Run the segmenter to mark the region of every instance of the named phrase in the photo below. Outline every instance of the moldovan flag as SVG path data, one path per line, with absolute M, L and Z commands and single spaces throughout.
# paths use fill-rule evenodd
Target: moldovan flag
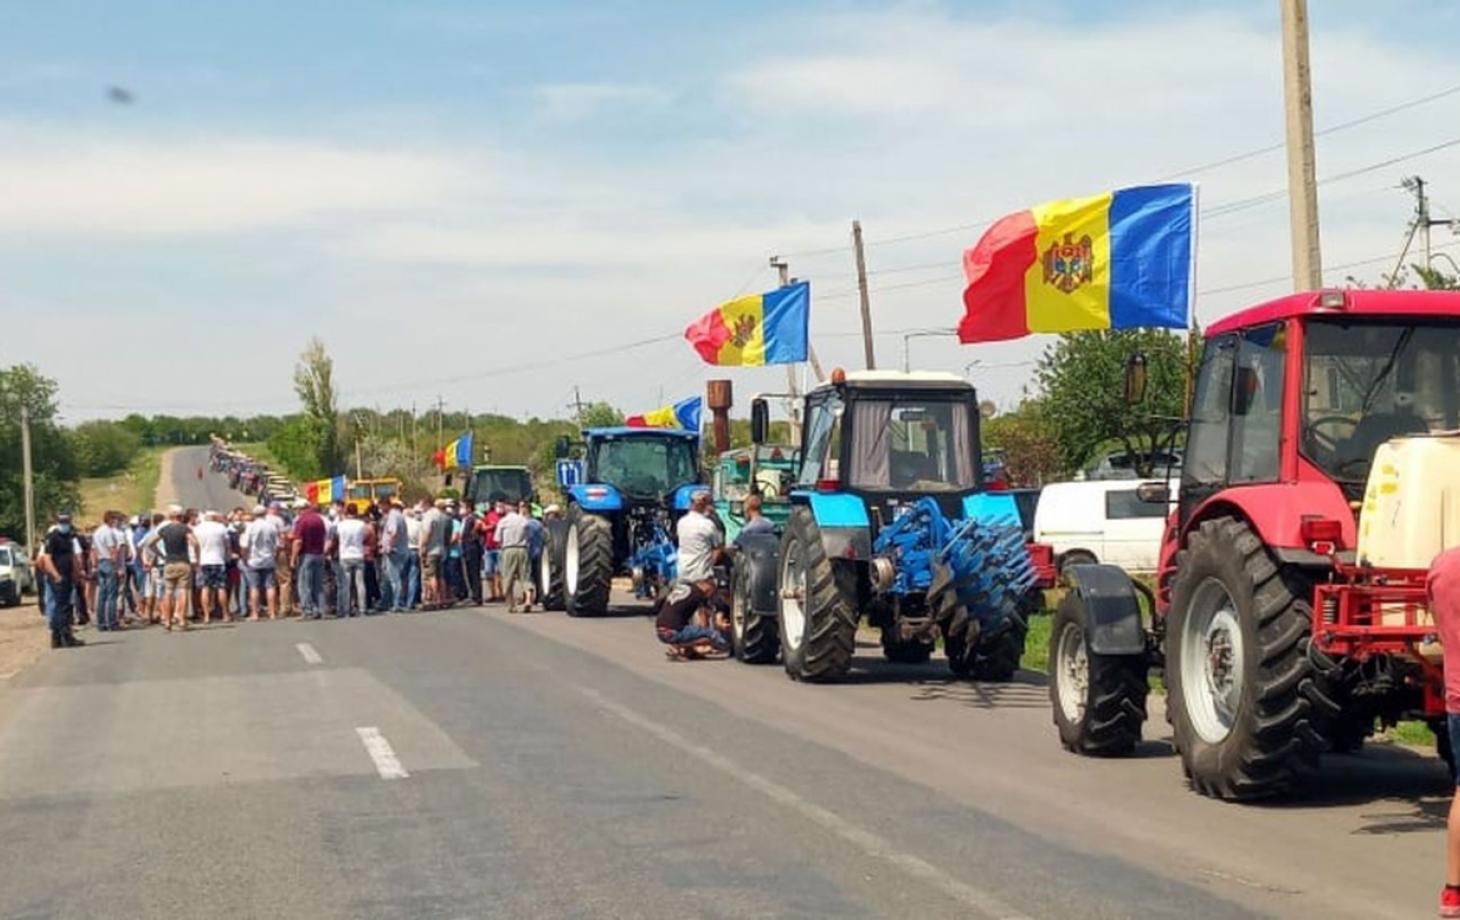
M 964 294 L 965 314 L 957 329 L 961 343 L 1012 339 L 1035 333 L 1151 327 L 1188 328 L 1192 307 L 1197 193 L 1190 183 L 1127 188 L 1091 197 L 1053 201 L 1000 219 L 963 255 L 967 284 Z
M 643 414 L 631 416 L 625 419 L 625 425 L 629 427 L 668 428 L 677 428 L 692 431 L 700 431 L 703 401 L 703 397 L 695 396 L 671 405 L 662 407 Z
M 305 485 L 305 497 L 311 504 L 320 504 L 335 501 L 344 501 L 346 494 L 346 478 L 343 474 L 331 478 L 310 482 Z
M 738 298 L 725 303 L 706 314 L 685 330 L 685 337 L 707 363 L 716 365 L 753 366 L 802 362 L 807 360 L 810 299 L 809 282 L 802 281 L 770 292 Z
M 438 467 L 444 469 L 448 466 L 464 469 L 470 468 L 472 461 L 474 436 L 473 432 L 467 432 L 446 445 L 442 450 L 437 452 L 434 458 Z

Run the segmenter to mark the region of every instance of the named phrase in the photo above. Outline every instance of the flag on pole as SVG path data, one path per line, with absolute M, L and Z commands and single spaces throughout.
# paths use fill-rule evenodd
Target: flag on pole
M 626 417 L 625 424 L 630 427 L 677 428 L 692 431 L 700 431 L 703 402 L 703 397 L 696 396 L 642 414 Z
M 686 329 L 685 337 L 708 364 L 729 366 L 756 366 L 807 361 L 810 299 L 809 282 L 802 281 L 769 292 L 742 297 L 729 301 L 710 311 Z
M 343 501 L 346 496 L 346 476 L 338 475 L 333 477 L 310 482 L 305 484 L 305 498 L 312 504 L 323 504 L 335 501 Z
M 1004 217 L 989 228 L 975 246 L 965 252 L 965 314 L 958 327 L 960 341 L 967 343 L 1012 339 L 1035 333 L 1150 327 L 1188 328 L 1191 314 L 1195 257 L 1196 191 L 1191 183 L 1126 188 L 1096 196 L 1054 201 Z
M 467 469 L 471 467 L 474 454 L 474 436 L 473 432 L 468 431 L 449 443 L 434 455 L 433 459 L 439 468 L 444 469 L 449 466 L 454 468 Z

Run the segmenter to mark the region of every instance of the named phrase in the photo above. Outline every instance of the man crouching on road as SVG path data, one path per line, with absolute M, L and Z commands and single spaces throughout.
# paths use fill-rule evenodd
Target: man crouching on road
M 671 659 L 686 659 L 725 655 L 729 648 L 726 633 L 725 612 L 717 606 L 714 564 L 723 552 L 723 534 L 707 513 L 711 504 L 709 492 L 701 490 L 693 494 L 690 510 L 678 521 L 678 582 L 661 604 L 656 619 L 656 631 L 660 641 L 669 646 L 667 653 Z M 701 612 L 712 607 L 713 613 Z
M 1460 752 L 1460 546 L 1441 553 L 1431 565 L 1426 583 L 1430 606 L 1443 646 L 1445 692 L 1448 729 L 1453 761 Z M 1446 881 L 1440 900 L 1440 917 L 1460 918 L 1460 794 L 1452 798 L 1448 819 Z M 1460 771 L 1456 771 L 1454 783 L 1460 788 Z

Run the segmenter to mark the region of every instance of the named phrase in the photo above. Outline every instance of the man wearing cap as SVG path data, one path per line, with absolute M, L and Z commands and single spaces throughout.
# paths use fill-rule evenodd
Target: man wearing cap
M 518 613 L 518 582 L 527 588 L 522 609 L 530 612 L 532 602 L 531 589 L 532 585 L 528 547 L 529 539 L 527 518 L 515 508 L 509 507 L 508 512 L 500 518 L 495 529 L 495 537 L 501 549 L 503 590 L 508 604 L 508 613 Z
M 83 641 L 76 638 L 72 631 L 73 600 L 80 583 L 77 542 L 72 531 L 72 520 L 70 514 L 59 514 L 56 526 L 46 533 L 37 565 L 47 580 L 45 596 L 47 621 L 51 632 L 51 645 L 53 649 L 85 645 Z
M 91 546 L 93 570 L 96 574 L 97 590 L 95 607 L 98 632 L 113 631 L 118 628 L 118 612 L 121 545 L 118 532 L 114 525 L 114 519 L 118 512 L 106 511 L 101 524 L 92 533 Z
M 241 542 L 243 571 L 249 597 L 249 621 L 259 621 L 261 609 L 266 608 L 269 620 L 275 619 L 277 614 L 277 560 L 280 554 L 281 529 L 270 521 L 264 506 L 256 506 L 252 512 L 252 519 L 245 529 Z
M 403 612 L 410 606 L 407 591 L 407 563 L 409 552 L 408 526 L 400 505 L 391 497 L 384 497 L 380 504 L 383 515 L 381 534 L 381 558 L 390 594 L 392 612 Z

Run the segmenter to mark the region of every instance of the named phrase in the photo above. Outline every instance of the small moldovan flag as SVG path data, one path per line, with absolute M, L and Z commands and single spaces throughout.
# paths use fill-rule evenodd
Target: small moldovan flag
M 706 314 L 686 329 L 685 337 L 707 363 L 717 365 L 753 366 L 802 362 L 807 360 L 810 299 L 809 282 L 802 281 L 769 292 L 738 298 L 725 303 Z
M 469 431 L 456 438 L 435 454 L 433 459 L 439 468 L 444 469 L 448 467 L 466 469 L 471 468 L 473 455 L 474 433 Z
M 963 257 L 967 284 L 964 294 L 965 314 L 958 327 L 960 341 L 967 343 L 1012 339 L 1035 333 L 1151 327 L 1188 328 L 1192 308 L 1197 195 L 1190 183 L 1126 188 L 1096 196 L 1054 201 L 999 219 Z
M 702 397 L 697 396 L 641 414 L 627 417 L 624 424 L 629 427 L 668 428 L 677 428 L 692 431 L 700 431 L 703 401 Z

